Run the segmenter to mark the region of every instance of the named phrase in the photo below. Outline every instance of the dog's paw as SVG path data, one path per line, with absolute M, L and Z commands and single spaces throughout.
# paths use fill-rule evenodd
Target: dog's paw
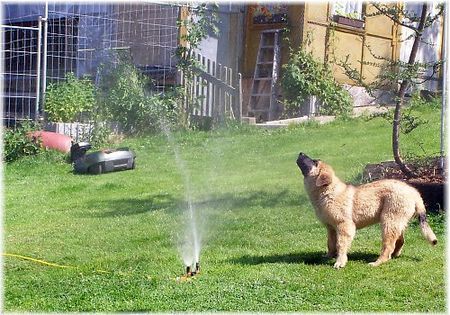
M 344 262 L 336 261 L 336 262 L 333 267 L 336 269 L 344 268 L 346 264 L 346 262 Z
M 369 266 L 374 267 L 376 267 L 380 265 L 382 263 L 380 262 L 377 260 L 377 261 L 369 263 Z

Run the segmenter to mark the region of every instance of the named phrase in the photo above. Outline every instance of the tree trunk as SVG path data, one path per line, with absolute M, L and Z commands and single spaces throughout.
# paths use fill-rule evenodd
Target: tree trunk
M 392 146 L 394 159 L 404 174 L 409 177 L 415 177 L 416 175 L 404 162 L 401 156 L 399 144 L 400 127 L 401 119 L 401 110 L 403 106 L 404 102 L 405 95 L 410 82 L 410 79 L 404 79 L 401 83 L 400 87 L 397 94 L 397 98 L 396 105 L 394 113 L 393 125 L 392 142 Z M 412 66 L 415 62 L 416 56 L 418 52 L 419 44 L 422 37 L 427 15 L 427 3 L 423 3 L 421 16 L 414 40 L 410 55 L 408 62 L 408 66 Z

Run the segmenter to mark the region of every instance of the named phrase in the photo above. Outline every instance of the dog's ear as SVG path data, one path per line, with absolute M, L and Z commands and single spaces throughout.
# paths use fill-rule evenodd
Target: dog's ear
M 316 180 L 316 186 L 318 187 L 325 186 L 331 184 L 332 178 L 330 173 L 325 171 L 321 171 L 319 175 Z

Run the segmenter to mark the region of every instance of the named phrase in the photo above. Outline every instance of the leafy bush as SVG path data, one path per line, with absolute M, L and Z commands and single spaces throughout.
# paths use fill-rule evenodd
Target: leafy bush
M 320 114 L 343 116 L 348 115 L 352 109 L 352 99 L 348 92 L 339 85 L 334 79 L 330 69 L 327 65 L 315 60 L 311 53 L 301 49 L 291 53 L 289 62 L 283 66 L 283 74 L 281 83 L 284 93 L 284 97 L 285 111 L 295 114 L 299 113 L 302 105 L 308 96 L 316 96 L 323 104 L 320 109 Z
M 4 136 L 4 162 L 12 162 L 24 156 L 35 155 L 41 151 L 41 147 L 39 139 L 33 139 L 29 134 L 35 130 L 30 124 L 25 123 L 21 126 L 19 126 L 15 129 L 5 129 Z
M 60 122 L 73 122 L 81 112 L 90 112 L 93 108 L 95 101 L 95 88 L 91 81 L 87 78 L 76 78 L 72 72 L 67 73 L 63 82 L 49 84 L 47 88 L 45 100 L 45 112 L 47 113 L 49 121 Z
M 426 94 L 426 92 L 425 91 L 423 96 L 420 91 L 415 91 L 411 96 L 411 98 L 409 102 L 410 107 L 414 108 L 427 107 L 432 108 L 437 110 L 438 109 L 442 106 L 442 98 L 439 96 L 434 95 L 430 93 Z
M 99 110 L 105 119 L 112 122 L 118 122 L 125 133 L 132 134 L 144 133 L 159 130 L 159 124 L 162 119 L 173 122 L 175 122 L 179 112 L 180 104 L 177 90 L 169 91 L 164 94 L 150 93 L 151 84 L 150 80 L 141 73 L 133 64 L 128 56 L 120 56 L 117 64 L 102 65 L 100 78 L 98 96 Z

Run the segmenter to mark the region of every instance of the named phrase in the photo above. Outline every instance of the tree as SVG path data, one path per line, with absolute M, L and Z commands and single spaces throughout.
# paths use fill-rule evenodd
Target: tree
M 437 13 L 435 14 L 428 10 L 428 4 L 424 2 L 421 6 L 421 11 L 420 15 L 409 12 L 403 7 L 397 4 L 383 4 L 375 2 L 370 4 L 376 9 L 376 12 L 366 16 L 377 16 L 382 15 L 387 17 L 398 25 L 410 29 L 414 33 L 406 39 L 412 38 L 414 41 L 409 56 L 408 62 L 403 62 L 399 60 L 393 60 L 377 56 L 373 56 L 381 62 L 374 65 L 378 67 L 382 67 L 387 71 L 382 71 L 382 74 L 378 76 L 376 81 L 370 84 L 366 83 L 364 78 L 360 76 L 358 72 L 349 66 L 348 60 L 338 63 L 344 68 L 347 75 L 360 85 L 364 86 L 370 94 L 374 95 L 374 91 L 378 89 L 385 89 L 391 87 L 395 95 L 395 106 L 392 124 L 392 147 L 394 159 L 404 174 L 409 177 L 416 177 L 415 173 L 404 161 L 401 154 L 399 141 L 402 117 L 402 109 L 405 104 L 405 95 L 409 88 L 419 83 L 418 80 L 419 74 L 426 69 L 432 68 L 433 72 L 429 79 L 435 74 L 438 69 L 441 62 L 431 63 L 425 63 L 417 62 L 416 59 L 420 44 L 425 42 L 423 36 L 425 29 L 432 26 L 443 13 L 443 5 L 440 5 Z M 398 84 L 391 85 L 394 79 Z M 420 82 L 424 83 L 427 79 Z

